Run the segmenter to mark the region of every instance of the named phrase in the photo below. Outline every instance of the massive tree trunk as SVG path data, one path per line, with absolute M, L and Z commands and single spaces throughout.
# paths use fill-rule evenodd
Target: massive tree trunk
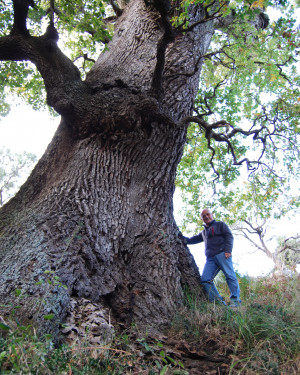
M 211 22 L 201 23 L 188 33 L 179 35 L 167 46 L 162 99 L 154 96 L 151 90 L 152 78 L 157 66 L 157 48 L 165 32 L 160 13 L 146 5 L 143 0 L 132 0 L 125 10 L 117 25 L 114 38 L 108 51 L 101 55 L 85 81 L 81 82 L 71 64 L 51 42 L 47 58 L 51 63 L 51 70 L 43 63 L 40 45 L 44 40 L 27 38 L 23 43 L 32 43 L 38 52 L 27 57 L 36 64 L 44 78 L 49 102 L 62 116 L 61 123 L 51 143 L 29 178 L 16 196 L 0 210 L 0 297 L 3 314 L 13 311 L 24 322 L 34 322 L 43 331 L 58 333 L 61 323 L 76 324 L 77 319 L 83 322 L 91 306 L 94 311 L 102 311 L 100 321 L 104 323 L 110 313 L 112 321 L 135 322 L 152 325 L 167 324 L 182 301 L 184 286 L 195 287 L 199 285 L 200 277 L 193 258 L 181 240 L 173 215 L 173 198 L 176 170 L 185 144 L 186 128 L 177 125 L 183 118 L 191 113 L 198 82 L 200 69 L 199 57 L 204 54 L 209 45 L 213 26 Z M 193 7 L 191 13 L 195 22 L 201 19 L 201 8 Z

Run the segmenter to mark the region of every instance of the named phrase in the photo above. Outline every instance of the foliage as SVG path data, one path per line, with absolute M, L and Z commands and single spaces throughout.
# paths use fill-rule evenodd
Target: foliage
M 200 213 L 205 206 L 214 208 L 222 218 L 230 223 L 259 216 L 261 219 L 273 217 L 278 218 L 289 210 L 290 206 L 285 203 L 285 210 L 278 210 L 284 198 L 292 203 L 291 208 L 299 207 L 299 200 L 296 193 L 292 191 L 293 185 L 297 185 L 299 177 L 299 132 L 300 96 L 299 85 L 300 81 L 297 69 L 299 58 L 299 28 L 296 23 L 294 5 L 287 2 L 276 3 L 272 8 L 267 8 L 271 18 L 277 6 L 281 7 L 281 16 L 276 20 L 271 20 L 267 28 L 258 30 L 250 23 L 245 24 L 245 18 L 251 18 L 250 10 L 257 11 L 257 5 L 266 6 L 271 4 L 267 1 L 249 2 L 251 8 L 245 11 L 242 1 L 238 1 L 236 11 L 239 15 L 230 25 L 215 33 L 209 52 L 205 57 L 199 91 L 195 103 L 195 114 L 207 122 L 211 119 L 214 123 L 215 137 L 207 133 L 207 128 L 196 122 L 188 128 L 188 140 L 184 155 L 178 169 L 177 185 L 183 192 L 186 219 L 183 224 L 184 230 L 187 223 L 193 222 L 198 230 L 201 224 Z M 227 141 L 229 135 L 237 126 L 240 130 L 230 145 Z M 255 134 L 250 138 L 248 133 L 255 129 L 261 129 L 259 135 Z M 244 163 L 248 168 L 240 167 Z
M 49 335 L 39 337 L 31 326 L 21 326 L 12 318 L 7 322 L 0 318 L 0 374 L 26 373 L 61 374 L 71 373 L 76 374 L 130 374 L 135 373 L 188 375 L 190 359 L 200 372 L 206 358 L 211 360 L 215 357 L 223 360 L 226 373 L 235 374 L 241 373 L 246 374 L 260 373 L 269 374 L 289 374 L 297 371 L 295 361 L 298 354 L 299 336 L 299 291 L 298 278 L 291 277 L 251 279 L 244 277 L 240 282 L 244 305 L 238 310 L 201 302 L 195 293 L 185 290 L 185 304 L 179 310 L 169 330 L 159 338 L 141 331 L 134 325 L 116 335 L 111 343 L 103 345 L 91 345 L 84 343 L 71 346 L 63 344 L 54 347 L 54 339 Z M 226 282 L 220 284 L 226 294 Z M 217 363 L 212 362 L 214 369 Z
M 35 0 L 35 8 L 29 8 L 28 20 L 27 25 L 31 35 L 38 36 L 42 35 L 53 16 L 55 26 L 60 34 L 60 46 L 65 52 L 79 67 L 83 75 L 92 65 L 95 59 L 103 48 L 103 42 L 107 43 L 112 38 L 113 26 L 107 25 L 103 20 L 112 14 L 112 9 L 108 7 L 109 1 L 94 0 L 86 1 L 78 0 L 70 2 L 63 0 L 55 1 L 56 11 L 51 10 L 50 1 L 42 0 Z M 26 62 L 0 61 L 0 79 L 3 84 L 0 89 L 0 116 L 4 116 L 9 112 L 10 106 L 6 99 L 9 94 L 16 95 L 26 103 L 30 104 L 35 110 L 47 107 L 53 116 L 55 112 L 46 106 L 46 95 L 43 80 L 33 64 Z M 13 23 L 13 8 L 12 1 L 6 1 L 5 4 L 0 1 L 0 31 L 1 35 L 8 35 Z
M 8 99 L 12 94 L 32 106 L 35 111 L 45 107 L 46 95 L 43 87 L 43 83 L 42 79 L 31 63 L 23 62 L 16 63 L 11 61 L 4 62 L 0 60 L 0 73 L 1 81 L 6 84 L 0 86 L 1 93 L 0 94 L 3 99 L 0 103 L 0 115 L 5 116 L 9 113 L 10 105 Z M 49 107 L 50 113 L 54 113 Z
M 203 304 L 193 293 L 187 293 L 185 306 L 177 316 L 173 323 L 173 331 L 177 338 L 199 343 L 202 347 L 211 342 L 218 343 L 219 354 L 231 353 L 230 374 L 240 373 L 247 374 L 259 373 L 270 374 L 290 374 L 298 370 L 295 361 L 298 354 L 299 342 L 299 282 L 297 276 L 293 277 L 269 278 L 254 279 L 245 277 L 239 280 L 243 297 L 243 305 L 238 310 L 212 304 Z M 217 287 L 229 298 L 225 281 Z
M 247 1 L 241 0 L 216 2 L 208 0 L 172 0 L 170 14 L 175 33 L 191 30 L 195 26 L 190 23 L 188 12 L 189 7 L 201 4 L 205 12 L 204 22 L 215 19 L 216 28 L 209 52 L 204 56 L 199 56 L 199 65 L 204 58 L 198 95 L 195 102 L 195 114 L 204 121 L 216 121 L 225 120 L 224 125 L 213 129 L 217 136 L 222 135 L 222 141 L 208 135 L 200 125 L 195 123 L 190 126 L 188 132 L 188 144 L 179 169 L 177 185 L 192 195 L 187 199 L 195 208 L 198 215 L 197 199 L 206 202 L 211 200 L 208 195 L 204 196 L 202 190 L 212 183 L 216 176 L 221 176 L 215 187 L 221 206 L 226 206 L 232 202 L 233 191 L 228 187 L 247 172 L 240 169 L 240 163 L 244 160 L 249 170 L 257 172 L 252 183 L 256 185 L 255 178 L 260 178 L 262 184 L 272 186 L 271 193 L 282 189 L 283 181 L 287 181 L 290 175 L 299 173 L 297 161 L 299 153 L 298 149 L 300 98 L 299 84 L 300 80 L 297 69 L 300 44 L 299 37 L 299 28 L 296 23 L 295 10 L 299 4 L 285 1 L 253 0 Z M 52 21 L 60 34 L 59 45 L 79 67 L 83 77 L 91 67 L 98 54 L 112 37 L 115 19 L 110 0 L 71 1 L 57 0 L 53 3 L 45 0 L 36 0 L 34 8 L 29 7 L 28 25 L 31 35 L 39 36 L 43 34 L 47 25 Z M 45 104 L 45 94 L 42 80 L 32 63 L 1 61 L 0 74 L 3 84 L 0 94 L 0 113 L 5 116 L 9 110 L 9 106 L 5 99 L 8 93 L 12 92 L 31 104 L 36 110 Z M 13 19 L 12 1 L 1 2 L 0 35 L 7 35 L 12 27 Z M 271 20 L 266 28 L 267 19 L 265 18 L 263 27 L 257 27 L 256 20 L 263 10 L 272 17 L 273 12 L 281 12 L 276 20 Z M 233 127 L 241 129 L 229 143 L 224 140 Z M 260 129 L 251 140 L 244 132 L 249 132 Z M 268 207 L 264 207 L 264 212 L 268 212 L 271 200 L 267 199 Z M 260 196 L 264 194 L 262 189 Z
M 10 198 L 14 195 L 20 186 L 22 181 L 29 173 L 33 166 L 36 162 L 37 158 L 34 154 L 26 152 L 20 153 L 12 153 L 9 149 L 1 148 L 0 151 L 0 207 Z
M 279 257 L 284 264 L 290 269 L 295 270 L 296 265 L 300 263 L 300 237 L 298 234 L 298 236 L 287 238 L 287 239 L 282 237 L 278 238 L 278 246 L 276 250 L 276 251 L 279 255 Z

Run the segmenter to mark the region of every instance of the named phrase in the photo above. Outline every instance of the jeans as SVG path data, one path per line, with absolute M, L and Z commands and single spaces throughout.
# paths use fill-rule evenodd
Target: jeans
M 207 258 L 206 263 L 204 267 L 201 279 L 202 279 L 202 284 L 204 288 L 210 302 L 216 301 L 226 305 L 226 304 L 216 288 L 213 281 L 217 274 L 222 270 L 225 276 L 231 295 L 230 294 L 231 303 L 237 305 L 241 303 L 240 296 L 240 290 L 237 278 L 234 271 L 232 261 L 232 257 L 226 258 L 224 251 L 212 257 Z

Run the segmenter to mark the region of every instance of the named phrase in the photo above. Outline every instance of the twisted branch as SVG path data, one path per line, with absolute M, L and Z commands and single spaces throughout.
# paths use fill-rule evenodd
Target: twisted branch
M 215 154 L 215 149 L 211 144 L 211 140 L 213 139 L 218 142 L 222 142 L 227 144 L 228 149 L 233 159 L 233 165 L 241 165 L 244 163 L 246 163 L 248 170 L 252 170 L 257 169 L 252 166 L 255 165 L 262 165 L 261 159 L 266 149 L 266 137 L 271 134 L 260 136 L 260 134 L 264 131 L 270 132 L 266 126 L 262 126 L 259 128 L 246 131 L 241 128 L 235 127 L 224 120 L 218 121 L 212 124 L 210 124 L 200 117 L 194 116 L 189 116 L 184 119 L 178 126 L 185 126 L 191 122 L 197 123 L 204 132 L 205 137 L 208 143 L 208 148 L 212 151 L 212 155 L 210 161 L 211 166 L 215 173 L 219 179 L 219 174 L 216 170 L 213 161 Z M 262 150 L 261 154 L 257 160 L 250 160 L 246 157 L 240 160 L 239 161 L 237 157 L 233 146 L 230 139 L 235 138 L 236 134 L 241 134 L 247 136 L 253 135 L 253 139 L 259 140 L 262 145 Z M 224 128 L 226 130 L 222 132 L 215 132 L 216 129 L 220 130 L 220 129 Z
M 11 35 L 21 34 L 22 35 L 29 35 L 29 32 L 27 28 L 27 19 L 29 8 L 30 7 L 35 7 L 34 1 L 32 0 L 13 0 L 14 17 L 14 21 L 13 26 L 11 31 Z

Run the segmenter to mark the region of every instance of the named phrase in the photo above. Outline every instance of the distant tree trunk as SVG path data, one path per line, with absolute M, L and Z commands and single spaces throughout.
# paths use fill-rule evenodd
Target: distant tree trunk
M 186 115 L 190 115 L 198 83 L 201 64 L 198 59 L 208 48 L 212 32 L 212 22 L 206 22 L 185 35 L 180 35 L 167 47 L 164 86 L 164 99 L 160 101 L 148 94 L 156 62 L 157 45 L 164 32 L 158 12 L 149 10 L 144 1 L 132 0 L 120 19 L 110 48 L 99 59 L 89 74 L 80 95 L 71 84 L 69 90 L 73 95 L 72 105 L 62 109 L 64 103 L 58 92 L 48 87 L 48 100 L 62 115 L 62 121 L 48 149 L 19 193 L 0 210 L 0 252 L 1 270 L 0 297 L 3 314 L 10 312 L 13 306 L 18 305 L 16 313 L 23 322 L 36 322 L 42 331 L 57 333 L 62 322 L 74 321 L 74 305 L 92 302 L 97 308 L 110 310 L 113 320 L 158 325 L 169 323 L 177 307 L 182 301 L 184 284 L 192 288 L 199 285 L 200 277 L 193 258 L 181 240 L 173 215 L 173 198 L 176 169 L 181 157 L 186 138 L 186 128 L 175 125 Z M 201 19 L 201 9 L 194 7 L 191 11 L 195 20 Z
M 263 252 L 267 257 L 273 261 L 274 265 L 273 273 L 283 274 L 287 267 L 281 254 L 286 249 L 290 248 L 288 242 L 290 238 L 288 238 L 284 241 L 282 245 L 278 246 L 273 253 L 267 245 L 266 240 L 266 235 L 268 227 L 266 218 L 260 225 L 258 223 L 254 224 L 247 220 L 243 220 L 243 222 L 237 224 L 235 229 L 238 235 L 242 236 L 246 239 L 257 249 Z M 252 235 L 258 235 L 256 237 Z M 254 239 L 257 238 L 257 240 Z

